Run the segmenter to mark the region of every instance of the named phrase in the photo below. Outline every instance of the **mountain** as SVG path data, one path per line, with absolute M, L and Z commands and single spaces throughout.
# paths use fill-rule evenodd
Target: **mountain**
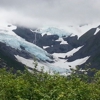
M 81 69 L 84 69 L 86 64 L 90 64 L 89 68 L 94 68 L 99 69 L 100 63 L 100 44 L 99 40 L 100 34 L 100 28 L 99 24 L 88 24 L 81 26 L 67 26 L 66 28 L 56 27 L 46 27 L 34 29 L 31 29 L 14 25 L 7 23 L 1 23 L 0 26 L 0 58 L 1 60 L 0 61 L 5 63 L 6 61 L 6 64 L 1 64 L 0 67 L 4 67 L 5 65 L 10 67 L 14 67 L 14 69 L 19 70 L 24 70 L 24 66 L 28 66 L 27 67 L 30 72 L 30 69 L 34 68 L 36 63 L 38 63 L 37 69 L 39 72 L 44 65 L 44 71 L 46 72 L 50 72 L 52 73 L 54 71 L 58 72 L 63 75 L 65 75 L 66 71 L 68 73 L 70 73 L 70 65 L 71 67 L 71 68 L 75 68 L 78 64 Z

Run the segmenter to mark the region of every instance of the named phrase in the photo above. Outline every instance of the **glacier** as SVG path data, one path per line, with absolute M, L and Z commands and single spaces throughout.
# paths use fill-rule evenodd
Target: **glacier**
M 2 28 L 1 26 L 0 33 L 0 42 L 7 44 L 6 45 L 16 49 L 16 50 L 19 49 L 17 50 L 22 50 L 21 47 L 21 46 L 25 48 L 26 51 L 33 55 L 39 60 L 46 61 L 46 60 L 51 61 L 52 61 L 50 58 L 51 55 L 46 52 L 46 51 L 35 45 L 26 41 L 24 41 L 26 40 L 18 36 L 12 31 L 14 27 L 14 29 L 15 29 L 14 25 L 11 29 L 11 27 L 7 27 L 7 24 L 6 26 Z
M 49 35 L 58 35 L 59 37 L 63 37 L 64 36 L 66 37 L 72 34 L 62 29 L 59 29 L 55 27 L 42 27 L 44 28 L 37 29 L 37 33 L 38 31 L 41 35 L 42 33 L 42 36 L 46 34 Z
M 100 25 L 100 23 L 89 23 L 91 24 L 87 24 L 83 26 L 76 25 L 72 26 L 65 26 L 59 27 L 55 26 L 53 27 L 49 26 L 45 27 L 42 27 L 34 31 L 41 33 L 42 35 L 42 36 L 46 34 L 49 35 L 58 35 L 60 37 L 67 36 L 65 37 L 69 36 L 73 36 L 77 35 L 78 39 L 85 33 L 88 32 L 86 31 L 92 29 L 90 28 L 95 28 Z

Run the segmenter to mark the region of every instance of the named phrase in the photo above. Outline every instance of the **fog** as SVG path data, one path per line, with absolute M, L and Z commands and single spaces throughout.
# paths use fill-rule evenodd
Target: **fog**
M 0 0 L 0 20 L 3 21 L 7 21 L 14 24 L 18 24 L 19 25 L 34 28 L 32 27 L 50 26 L 60 26 L 73 25 L 77 25 L 90 23 L 99 22 L 100 20 L 100 1 L 98 0 Z

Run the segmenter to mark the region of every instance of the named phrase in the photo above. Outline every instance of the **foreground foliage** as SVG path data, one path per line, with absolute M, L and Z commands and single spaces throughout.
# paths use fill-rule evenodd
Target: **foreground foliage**
M 26 71 L 23 73 L 22 74 L 19 70 L 16 74 L 11 73 L 13 72 L 8 72 L 4 69 L 0 69 L 0 100 L 100 100 L 100 72 L 98 71 L 93 78 L 92 76 L 91 79 L 87 76 L 86 75 L 82 75 L 74 74 L 68 77 L 62 76 L 58 75 L 60 74 L 50 75 L 46 73 L 33 71 L 35 72 L 32 74 L 27 71 Z

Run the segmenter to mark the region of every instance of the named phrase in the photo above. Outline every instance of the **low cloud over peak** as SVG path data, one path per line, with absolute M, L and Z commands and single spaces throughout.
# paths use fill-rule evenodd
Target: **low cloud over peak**
M 0 20 L 6 20 L 12 23 L 22 25 L 20 26 L 33 27 L 38 27 L 48 25 L 55 25 L 62 26 L 78 24 L 91 23 L 95 22 L 99 22 L 100 20 L 100 12 L 99 14 L 100 8 L 100 4 L 99 0 L 72 0 L 74 1 L 70 0 L 0 0 L 0 14 L 1 12 Z

